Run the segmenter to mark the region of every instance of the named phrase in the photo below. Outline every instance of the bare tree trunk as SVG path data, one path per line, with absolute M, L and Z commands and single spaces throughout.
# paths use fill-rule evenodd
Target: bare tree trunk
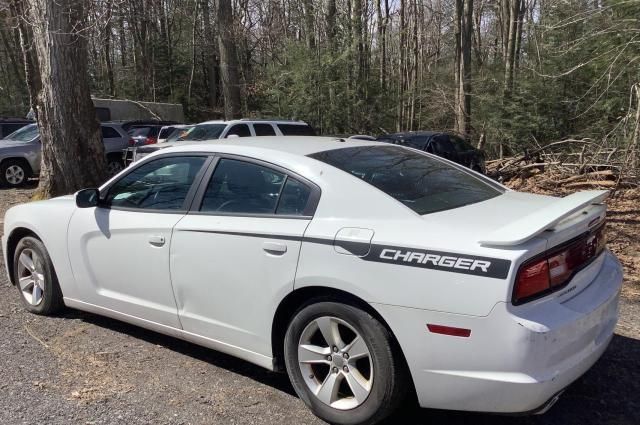
M 231 0 L 218 0 L 218 11 L 217 15 L 218 29 L 218 36 L 220 60 L 220 69 L 221 79 L 224 97 L 224 110 L 226 119 L 240 118 L 241 114 L 241 106 L 240 91 L 238 81 L 238 77 L 239 71 L 233 33 L 233 21 L 231 4 Z
M 314 24 L 315 18 L 313 4 L 313 0 L 303 0 L 304 11 L 305 31 L 306 46 L 309 50 L 313 50 L 315 47 L 315 39 L 314 32 L 315 28 Z
M 33 27 L 34 43 L 38 58 L 38 67 L 42 85 L 37 101 L 39 126 L 42 145 L 42 160 L 39 193 L 35 196 L 43 198 L 71 193 L 87 186 L 98 187 L 106 178 L 106 159 L 100 129 L 90 95 L 87 65 L 87 40 L 82 34 L 87 25 L 86 3 L 82 0 L 28 0 L 29 17 Z
M 515 63 L 515 59 L 518 19 L 520 12 L 520 0 L 511 0 L 510 6 L 509 23 L 509 27 L 507 45 L 505 60 L 505 73 L 504 94 L 505 98 L 509 98 L 513 88 L 513 83 Z
M 456 49 L 459 54 L 457 60 L 457 64 L 459 68 L 456 74 L 458 78 L 455 103 L 456 121 L 456 132 L 462 135 L 468 136 L 470 132 L 471 102 L 471 56 L 473 25 L 473 0 L 456 0 L 456 20 L 460 22 L 458 24 L 459 30 L 459 42 L 456 42 Z
M 31 109 L 36 116 L 38 115 L 37 100 L 37 96 L 40 91 L 42 84 L 38 68 L 38 58 L 34 48 L 33 31 L 31 27 L 27 24 L 25 19 L 28 6 L 20 0 L 12 0 L 11 6 L 13 15 L 17 17 L 19 37 L 23 57 L 25 77 L 29 96 L 29 101 Z
M 207 79 L 209 107 L 215 108 L 217 104 L 217 76 L 215 58 L 214 35 L 210 13 L 209 0 L 201 0 L 201 5 L 203 17 L 205 41 L 204 45 L 205 49 L 204 53 Z
M 114 97 L 116 96 L 116 92 L 112 62 L 111 55 L 111 41 L 112 35 L 111 31 L 112 7 L 113 7 L 112 0 L 108 0 L 106 7 L 107 7 L 107 10 L 105 18 L 106 20 L 104 30 L 104 56 L 107 73 L 107 76 L 109 84 L 109 94 Z

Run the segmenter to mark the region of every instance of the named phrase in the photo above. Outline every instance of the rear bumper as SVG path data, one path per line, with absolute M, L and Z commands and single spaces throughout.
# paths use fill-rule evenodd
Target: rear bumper
M 389 324 L 398 339 L 408 362 L 421 407 L 505 413 L 534 413 L 545 407 L 547 402 L 587 371 L 601 356 L 612 338 L 618 315 L 618 302 L 622 279 L 622 269 L 616 258 L 607 251 L 602 261 L 602 266 L 590 285 L 571 299 L 560 302 L 554 299 L 542 300 L 518 307 L 505 303 L 498 303 L 487 317 L 474 317 L 378 304 L 374 305 Z M 471 336 L 466 338 L 427 333 L 426 323 L 432 323 L 471 329 Z

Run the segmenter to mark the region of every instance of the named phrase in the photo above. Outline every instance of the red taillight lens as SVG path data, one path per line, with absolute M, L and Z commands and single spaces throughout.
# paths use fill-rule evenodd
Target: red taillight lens
M 550 286 L 549 273 L 549 265 L 546 258 L 528 265 L 523 266 L 520 270 L 516 281 L 515 292 L 515 301 L 518 301 L 547 290 Z
M 598 228 L 556 249 L 547 252 L 543 257 L 524 263 L 518 272 L 514 288 L 513 303 L 520 304 L 545 293 L 562 287 L 570 281 L 574 274 L 587 265 L 604 250 L 606 243 L 604 224 Z
M 128 144 L 130 146 L 135 146 L 135 142 L 136 143 L 134 139 L 132 138 L 130 138 Z
M 157 143 L 157 138 L 151 137 L 147 137 L 145 140 L 144 145 L 154 144 Z

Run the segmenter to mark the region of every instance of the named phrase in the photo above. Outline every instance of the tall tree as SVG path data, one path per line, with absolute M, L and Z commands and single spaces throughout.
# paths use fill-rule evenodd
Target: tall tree
M 201 0 L 201 6 L 203 18 L 205 41 L 204 45 L 205 49 L 204 55 L 206 68 L 205 73 L 207 77 L 208 99 L 209 106 L 214 109 L 217 105 L 217 73 L 215 59 L 214 35 L 213 26 L 211 22 L 211 16 L 209 4 L 209 0 Z
M 218 26 L 218 36 L 220 60 L 220 70 L 224 99 L 224 110 L 226 119 L 240 118 L 241 114 L 241 103 L 238 73 L 239 74 L 237 54 L 235 49 L 233 17 L 232 9 L 230 0 L 218 0 L 217 18 Z
M 456 5 L 455 20 L 456 30 L 455 34 L 456 38 L 456 90 L 454 106 L 455 112 L 456 132 L 462 135 L 468 136 L 470 132 L 471 124 L 471 54 L 473 30 L 473 0 L 456 0 Z
M 38 122 L 42 144 L 42 163 L 40 177 L 39 197 L 46 198 L 71 193 L 87 186 L 97 186 L 103 182 L 106 176 L 106 160 L 99 126 L 90 95 L 87 65 L 88 61 L 88 51 L 87 40 L 83 34 L 87 27 L 87 10 L 85 0 L 27 0 L 28 15 L 24 18 L 32 24 L 34 45 L 38 60 L 38 74 L 42 83 L 37 99 Z

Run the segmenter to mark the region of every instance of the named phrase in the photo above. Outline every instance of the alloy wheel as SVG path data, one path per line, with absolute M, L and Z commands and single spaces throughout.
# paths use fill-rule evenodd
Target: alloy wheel
M 25 177 L 25 172 L 23 168 L 18 165 L 10 165 L 5 172 L 5 179 L 9 184 L 14 185 L 19 185 L 24 181 Z
M 45 285 L 45 280 L 42 261 L 39 255 L 34 251 L 30 249 L 24 249 L 21 253 L 18 260 L 18 282 L 22 295 L 28 303 L 33 306 L 37 306 L 43 301 L 43 297 Z
M 301 335 L 298 345 L 298 364 L 306 385 L 319 400 L 332 407 L 341 410 L 353 409 L 363 404 L 371 392 L 374 376 L 374 371 L 371 354 L 364 339 L 353 327 L 343 320 L 335 317 L 323 316 L 315 319 L 306 326 Z

